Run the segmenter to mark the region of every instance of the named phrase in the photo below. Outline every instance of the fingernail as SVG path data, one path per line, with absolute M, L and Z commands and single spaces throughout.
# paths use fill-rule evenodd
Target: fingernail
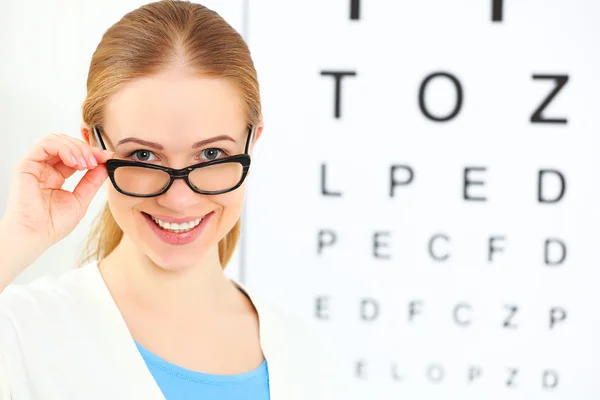
M 80 164 L 85 167 L 87 167 L 87 164 L 84 158 L 82 157 L 80 157 Z
M 114 152 L 107 150 L 103 150 L 103 153 L 108 156 L 113 156 L 114 154 Z
M 94 165 L 94 167 L 98 166 L 98 164 L 94 156 L 92 154 L 90 157 L 90 161 L 93 167 Z
M 79 164 L 76 158 L 74 157 L 76 156 L 72 156 L 72 160 L 75 165 L 78 165 Z

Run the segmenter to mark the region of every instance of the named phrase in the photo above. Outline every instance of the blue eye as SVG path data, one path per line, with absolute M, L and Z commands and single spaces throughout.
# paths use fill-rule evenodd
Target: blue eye
M 134 161 L 146 162 L 153 161 L 157 158 L 156 157 L 153 152 L 146 150 L 136 150 L 129 155 L 129 157 L 134 157 Z M 155 157 L 153 158 L 150 157 Z
M 202 158 L 204 158 L 208 160 L 214 160 L 219 158 L 224 152 L 223 150 L 216 148 L 209 148 L 207 149 L 206 149 L 201 152 Z

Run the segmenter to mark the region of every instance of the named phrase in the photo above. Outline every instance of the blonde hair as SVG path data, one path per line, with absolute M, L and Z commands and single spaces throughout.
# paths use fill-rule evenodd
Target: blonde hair
M 105 106 L 109 98 L 128 82 L 136 78 L 155 74 L 173 65 L 184 63 L 204 76 L 226 79 L 235 85 L 244 104 L 249 127 L 258 125 L 262 119 L 259 86 L 256 71 L 247 45 L 239 33 L 233 28 L 217 13 L 199 4 L 186 1 L 164 0 L 148 4 L 128 13 L 105 32 L 92 58 L 87 81 L 87 95 L 82 108 L 83 120 L 89 127 L 103 124 Z M 91 260 L 101 260 L 112 252 L 123 238 L 123 232 L 115 220 L 107 203 L 94 223 L 82 259 L 82 264 Z M 224 269 L 235 249 L 240 233 L 240 220 L 219 243 L 219 257 Z

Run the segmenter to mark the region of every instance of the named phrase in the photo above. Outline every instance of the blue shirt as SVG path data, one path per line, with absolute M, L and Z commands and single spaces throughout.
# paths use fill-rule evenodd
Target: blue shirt
M 266 360 L 256 369 L 242 374 L 226 375 L 219 375 L 202 373 L 186 369 L 173 364 L 152 353 L 136 342 L 138 348 L 150 371 L 167 400 L 199 400 L 270 400 L 268 369 Z

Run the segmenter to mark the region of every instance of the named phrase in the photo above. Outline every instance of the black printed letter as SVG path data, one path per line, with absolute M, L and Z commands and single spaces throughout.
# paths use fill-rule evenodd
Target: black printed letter
M 363 360 L 358 360 L 356 363 L 355 369 L 356 377 L 360 379 L 365 379 L 366 377 L 363 368 L 365 367 L 365 363 L 367 363 Z
M 362 299 L 360 308 L 361 312 L 361 320 L 370 322 L 376 320 L 379 314 L 379 306 L 375 299 L 366 298 L 368 299 Z M 371 310 L 370 312 L 367 310 Z
M 509 310 L 509 314 L 507 318 L 504 321 L 503 326 L 506 328 L 510 328 L 512 329 L 517 328 L 517 325 L 512 325 L 511 323 L 512 319 L 516 314 L 518 311 L 518 307 L 513 305 L 505 305 L 504 308 L 508 310 Z
M 464 200 L 481 201 L 485 202 L 488 199 L 485 197 L 473 197 L 469 196 L 468 191 L 468 186 L 474 185 L 483 186 L 485 182 L 483 181 L 470 181 L 468 178 L 469 173 L 472 171 L 485 171 L 488 169 L 484 167 L 470 167 L 472 168 L 467 167 L 464 171 L 464 179 L 463 196 Z
M 337 241 L 337 237 L 335 232 L 331 230 L 320 230 L 318 234 L 318 245 L 317 254 L 322 254 L 324 248 L 327 247 L 333 246 L 336 242 Z
M 329 315 L 325 314 L 324 312 L 328 304 L 329 298 L 328 296 L 321 296 L 316 298 L 315 311 L 315 312 L 317 319 L 329 320 Z
M 438 383 L 442 381 L 444 377 L 444 371 L 441 365 L 433 365 L 428 368 L 427 373 L 428 378 L 434 383 Z
M 469 373 L 468 378 L 469 383 L 473 382 L 474 380 L 482 375 L 482 372 L 480 367 L 472 367 L 469 369 Z
M 509 387 L 516 387 L 516 385 L 514 382 L 515 379 L 517 374 L 518 374 L 518 371 L 519 370 L 510 368 L 508 369 L 509 373 L 509 378 L 507 379 L 506 386 Z
M 447 242 L 450 242 L 450 238 L 447 235 L 443 234 L 439 234 L 435 235 L 430 239 L 428 248 L 430 256 L 436 261 L 446 261 L 450 257 L 450 253 L 448 252 L 447 252 L 442 255 L 436 255 L 434 252 L 434 242 L 438 239 L 442 239 Z
M 551 238 L 553 239 L 546 239 L 545 243 L 544 260 L 546 265 L 551 266 L 561 265 L 565 261 L 567 254 L 567 249 L 565 244 L 562 240 Z M 561 255 L 551 260 L 550 257 L 550 245 L 554 243 L 560 247 Z
M 558 384 L 559 378 L 558 374 L 555 371 L 551 370 L 545 370 L 543 376 L 543 385 L 542 385 L 544 389 L 552 389 L 556 388 Z
M 553 329 L 554 327 L 557 323 L 565 321 L 567 316 L 567 313 L 565 309 L 557 307 L 555 307 L 550 310 L 550 329 Z
M 382 236 L 388 236 L 391 234 L 388 232 L 375 232 L 373 238 L 373 254 L 374 258 L 381 259 L 389 259 L 391 258 L 389 254 L 381 254 L 378 249 L 381 247 L 385 247 L 384 248 L 388 247 L 387 243 L 384 243 L 380 242 L 379 237 Z
M 492 21 L 497 22 L 501 22 L 503 17 L 503 0 L 493 0 L 492 5 Z
M 359 20 L 360 18 L 360 0 L 351 0 L 350 9 L 350 19 L 353 20 Z
M 459 309 L 463 308 L 465 309 L 472 310 L 472 308 L 469 304 L 463 303 L 457 305 L 454 310 L 454 319 L 457 324 L 462 326 L 466 326 L 470 325 L 471 321 L 467 319 L 461 320 L 458 318 Z
M 544 170 L 540 170 L 538 176 L 538 202 L 543 203 L 556 203 L 560 201 L 563 197 L 565 193 L 566 189 L 566 181 L 563 174 L 556 170 L 546 169 Z M 559 178 L 560 182 L 560 192 L 555 198 L 551 199 L 542 197 L 544 177 L 547 174 L 554 174 Z
M 356 71 L 321 71 L 321 75 L 324 76 L 330 75 L 334 77 L 335 81 L 335 90 L 334 115 L 337 120 L 341 117 L 341 81 L 343 77 L 348 76 L 355 76 L 357 75 Z
M 324 196 L 341 197 L 343 193 L 339 192 L 332 192 L 328 191 L 326 183 L 326 173 L 327 168 L 326 164 L 323 163 L 321 166 L 321 194 Z
M 408 320 L 411 321 L 413 320 L 415 316 L 421 314 L 420 310 L 420 306 L 423 304 L 421 300 L 417 301 L 411 301 L 409 304 L 409 316 Z
M 556 85 L 552 92 L 551 92 L 534 112 L 531 117 L 530 121 L 533 123 L 544 123 L 567 124 L 567 118 L 561 119 L 545 118 L 541 115 L 544 110 L 558 93 L 566 84 L 569 78 L 568 75 L 532 75 L 533 79 L 551 79 L 555 81 Z
M 493 255 L 495 252 L 499 252 L 505 249 L 501 247 L 499 248 L 494 246 L 496 240 L 505 240 L 505 236 L 494 236 L 489 238 L 489 248 L 488 261 L 491 263 L 493 259 Z
M 398 373 L 398 367 L 397 363 L 393 363 L 395 364 L 392 364 L 392 379 L 395 381 L 400 381 L 404 378 Z
M 428 75 L 421 85 L 419 93 L 419 105 L 422 112 L 428 119 L 439 122 L 446 122 L 456 117 L 461 110 L 463 99 L 463 93 L 461 85 L 457 78 L 449 73 L 442 72 L 439 72 Z M 437 77 L 444 77 L 450 79 L 456 88 L 457 96 L 455 107 L 453 111 L 446 116 L 442 116 L 438 117 L 431 114 L 427 109 L 425 102 L 425 92 L 430 81 Z
M 404 165 L 392 165 L 390 175 L 390 197 L 394 198 L 395 188 L 397 186 L 404 186 L 409 184 L 413 181 L 414 173 L 411 167 Z M 402 180 L 396 180 L 396 170 L 402 170 L 406 171 L 407 177 Z

